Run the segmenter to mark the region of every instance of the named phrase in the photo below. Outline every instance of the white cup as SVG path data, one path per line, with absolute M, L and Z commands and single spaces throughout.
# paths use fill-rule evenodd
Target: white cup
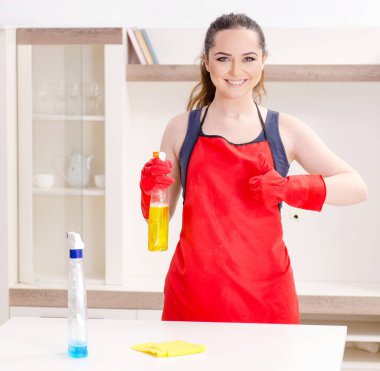
M 54 182 L 54 175 L 50 174 L 38 174 L 34 176 L 33 177 L 33 184 L 40 188 L 50 188 L 53 186 Z
M 97 188 L 99 188 L 104 189 L 105 187 L 105 175 L 103 174 L 97 174 L 99 175 L 95 175 L 94 178 L 95 184 Z

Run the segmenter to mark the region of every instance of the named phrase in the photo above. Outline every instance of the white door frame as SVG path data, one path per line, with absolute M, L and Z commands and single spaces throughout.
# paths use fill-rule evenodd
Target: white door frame
M 17 282 L 17 253 L 18 237 L 17 220 L 18 216 L 17 201 L 17 126 L 16 63 L 16 30 L 11 28 L 0 28 L 0 143 L 0 324 L 9 319 L 9 287 Z

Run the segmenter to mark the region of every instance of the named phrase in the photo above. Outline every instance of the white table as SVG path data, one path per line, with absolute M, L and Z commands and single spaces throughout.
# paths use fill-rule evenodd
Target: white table
M 346 331 L 346 326 L 283 325 L 249 324 L 182 322 L 172 322 L 129 320 L 89 320 L 89 356 L 85 359 L 70 359 L 67 355 L 67 323 L 66 319 L 36 318 L 22 318 L 16 317 L 0 326 L 0 370 L 9 371 L 24 371 L 28 370 L 49 371 L 71 370 L 112 371 L 124 370 L 143 371 L 157 370 L 194 371 L 204 370 L 211 371 L 236 370 L 278 371 L 340 371 L 343 356 Z M 204 353 L 170 358 L 158 358 L 130 349 L 132 345 L 147 342 L 157 342 L 179 340 L 203 344 L 208 348 Z

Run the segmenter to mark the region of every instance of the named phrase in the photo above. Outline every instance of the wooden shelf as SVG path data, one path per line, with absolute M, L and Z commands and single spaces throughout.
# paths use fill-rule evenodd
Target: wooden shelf
M 105 192 L 104 189 L 92 188 L 68 188 L 70 187 L 64 188 L 53 187 L 51 188 L 33 188 L 33 195 L 56 196 L 104 196 Z
M 308 295 L 306 292 L 299 293 L 300 312 L 303 314 L 319 314 L 317 313 L 340 315 L 379 315 L 380 311 L 380 297 L 374 294 L 374 296 L 347 295 L 327 296 L 322 292 L 318 295 Z M 36 294 L 34 303 L 33 301 L 33 292 L 42 291 L 49 289 L 61 289 L 61 287 L 52 285 L 48 286 L 34 285 L 20 285 L 10 289 L 11 305 L 40 306 L 48 306 L 47 303 L 43 304 Z M 124 303 L 122 308 L 129 309 L 129 305 L 136 305 L 128 302 L 123 298 L 131 291 L 118 285 L 118 287 L 113 287 L 115 297 L 120 303 Z M 109 308 L 115 308 L 115 304 L 100 296 L 98 302 L 100 307 Z M 20 295 L 20 290 L 31 294 L 27 294 L 32 301 L 23 302 L 23 295 Z M 107 290 L 107 285 L 95 288 L 98 291 Z M 163 292 L 155 291 L 156 294 L 163 300 Z M 11 300 L 14 295 L 18 297 L 17 304 Z M 161 304 L 157 307 L 152 307 L 148 309 L 163 309 Z M 148 296 L 152 293 L 143 289 Z M 64 289 L 59 295 L 66 295 Z M 49 301 L 47 298 L 48 293 L 44 296 L 48 303 Z
M 127 67 L 127 81 L 195 81 L 199 80 L 200 74 L 198 65 L 150 65 L 128 64 Z
M 81 115 L 66 115 L 44 114 L 34 114 L 33 117 L 32 117 L 34 121 L 71 121 L 92 122 L 104 122 L 105 118 L 104 116 Z
M 380 81 L 380 65 L 266 65 L 265 70 L 266 80 L 276 82 L 373 82 Z M 151 65 L 127 64 L 127 81 L 199 81 L 200 76 L 199 65 Z
M 54 44 L 58 45 L 77 44 L 122 44 L 122 28 L 17 28 L 17 45 L 49 45 Z
M 306 314 L 337 314 L 360 315 L 379 315 L 380 311 L 380 283 L 356 282 L 314 282 L 298 281 L 296 286 L 302 312 Z
M 163 293 L 157 292 L 121 291 L 110 285 L 97 285 L 93 288 L 87 283 L 87 296 L 88 308 L 119 309 L 150 309 L 159 310 L 163 308 Z M 23 288 L 15 287 L 9 289 L 10 302 L 9 306 L 42 307 L 67 307 L 67 289 L 66 285 L 55 285 L 59 288 L 41 288 L 37 285 L 19 285 L 22 287 L 29 286 L 35 288 Z

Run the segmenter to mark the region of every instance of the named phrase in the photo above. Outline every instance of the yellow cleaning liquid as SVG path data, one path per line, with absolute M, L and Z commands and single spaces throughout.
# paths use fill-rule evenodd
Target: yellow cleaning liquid
M 168 205 L 159 205 L 151 204 L 149 209 L 148 232 L 148 251 L 164 251 L 168 249 L 168 235 L 169 213 L 169 209 Z

